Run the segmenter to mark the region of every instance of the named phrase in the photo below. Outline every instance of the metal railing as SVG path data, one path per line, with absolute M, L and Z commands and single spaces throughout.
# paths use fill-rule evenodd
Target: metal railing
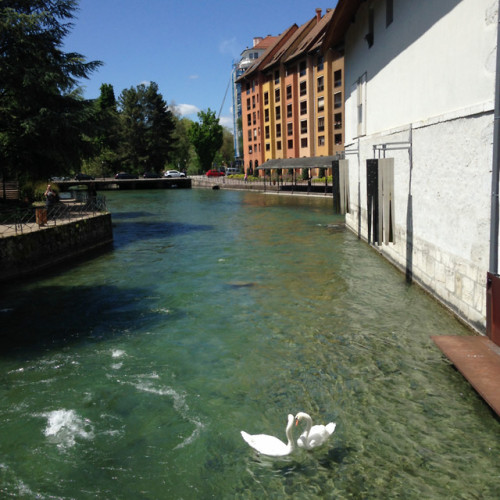
M 0 212 L 0 238 L 14 235 L 27 233 L 40 230 L 40 229 L 70 222 L 75 220 L 93 216 L 107 211 L 105 196 L 97 196 L 93 197 L 83 196 L 79 196 L 78 199 L 73 199 L 63 200 L 49 207 L 42 206 L 38 207 L 18 208 Z

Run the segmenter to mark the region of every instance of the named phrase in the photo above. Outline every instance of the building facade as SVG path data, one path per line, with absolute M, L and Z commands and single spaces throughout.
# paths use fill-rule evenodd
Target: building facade
M 268 36 L 264 38 L 260 37 L 255 37 L 251 48 L 247 48 L 241 53 L 241 57 L 239 61 L 233 64 L 231 79 L 233 110 L 234 152 L 235 150 L 235 164 L 239 166 L 243 161 L 242 124 L 241 89 L 241 85 L 238 80 L 250 66 L 252 66 L 257 60 L 275 40 L 277 38 L 272 36 Z
M 346 66 L 346 115 L 345 160 L 348 167 L 351 205 L 345 224 L 404 272 L 408 278 L 421 284 L 455 313 L 479 331 L 484 331 L 486 311 L 486 278 L 489 257 L 496 49 L 498 18 L 498 2 L 490 0 L 448 0 L 444 2 L 415 2 L 410 0 L 339 1 L 325 42 L 333 49 L 343 47 Z
M 247 173 L 257 174 L 257 168 L 269 160 L 328 156 L 343 153 L 344 104 L 343 97 L 344 68 L 342 55 L 339 51 L 325 50 L 324 42 L 328 27 L 333 15 L 333 10 L 329 10 L 322 16 L 321 9 L 316 9 L 316 15 L 301 26 L 293 25 L 277 38 L 261 57 L 236 80 L 241 86 L 242 130 L 244 168 Z M 313 175 L 318 173 L 318 169 L 311 169 Z

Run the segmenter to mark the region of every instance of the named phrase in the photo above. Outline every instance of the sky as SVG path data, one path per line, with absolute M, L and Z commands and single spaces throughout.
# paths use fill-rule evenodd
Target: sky
M 174 106 L 180 115 L 197 121 L 197 112 L 212 109 L 220 118 L 220 123 L 232 130 L 232 100 L 230 84 L 232 64 L 240 59 L 242 51 L 252 46 L 254 37 L 277 36 L 295 23 L 299 26 L 314 17 L 316 8 L 321 8 L 323 13 L 336 5 L 337 0 L 322 4 L 316 0 L 255 0 L 251 2 L 239 0 L 80 0 L 71 32 L 64 40 L 63 51 L 80 53 L 88 61 L 102 60 L 103 65 L 86 79 L 80 81 L 86 99 L 98 98 L 102 83 L 112 84 L 117 99 L 123 90 L 142 84 L 157 83 L 161 94 L 169 106 Z

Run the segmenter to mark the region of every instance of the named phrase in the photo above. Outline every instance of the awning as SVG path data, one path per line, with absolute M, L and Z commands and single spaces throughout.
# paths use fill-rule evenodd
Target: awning
M 324 169 L 332 168 L 332 162 L 340 158 L 337 156 L 322 156 L 318 157 L 291 158 L 283 159 L 272 159 L 267 161 L 260 166 L 255 169 L 257 170 L 289 169 L 318 168 L 326 168 Z

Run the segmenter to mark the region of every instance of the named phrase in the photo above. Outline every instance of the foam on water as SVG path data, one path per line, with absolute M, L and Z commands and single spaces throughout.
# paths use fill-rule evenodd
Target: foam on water
M 45 436 L 56 442 L 58 447 L 64 449 L 74 446 L 77 438 L 91 440 L 94 436 L 93 427 L 89 420 L 81 417 L 73 410 L 60 409 L 41 415 L 47 418 L 47 424 L 44 433 Z
M 192 415 L 186 400 L 185 396 L 179 393 L 172 388 L 168 386 L 154 387 L 151 382 L 145 381 L 131 384 L 141 391 L 168 397 L 172 399 L 174 408 L 181 416 L 194 425 L 194 429 L 192 433 L 173 449 L 183 448 L 196 440 L 205 426 L 198 418 Z M 146 377 L 150 379 L 158 379 L 158 374 L 154 373 Z

